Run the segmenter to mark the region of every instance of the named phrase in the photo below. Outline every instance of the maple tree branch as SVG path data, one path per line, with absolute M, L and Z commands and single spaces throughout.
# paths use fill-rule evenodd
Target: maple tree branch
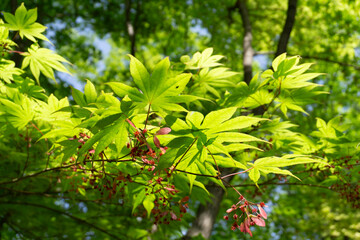
M 29 147 L 30 149 L 30 144 L 29 129 L 27 125 L 26 127 L 26 159 L 23 171 L 21 175 L 22 176 L 24 176 L 26 169 L 27 168 L 30 156 Z
M 240 172 L 232 173 L 222 177 L 220 178 L 222 179 L 232 176 L 238 175 L 249 171 L 255 167 L 252 167 L 250 168 Z
M 0 181 L 0 185 L 15 183 L 22 180 L 29 178 L 31 178 L 44 173 L 56 170 L 64 169 L 68 168 L 72 166 L 78 165 L 80 163 L 76 163 L 65 166 L 63 166 L 52 168 L 48 168 L 38 172 L 24 176 L 10 180 L 11 181 L 1 182 Z
M 22 202 L 12 202 L 0 201 L 0 205 L 1 204 L 7 205 L 5 204 L 12 205 L 18 205 L 31 206 L 46 209 L 50 211 L 55 212 L 59 214 L 64 215 L 78 222 L 89 226 L 102 232 L 106 234 L 114 239 L 118 239 L 120 240 L 121 238 L 109 232 L 104 229 L 97 226 L 92 223 L 88 222 L 87 221 L 80 218 L 72 215 L 66 212 L 56 209 L 52 208 L 42 205 L 34 203 Z
M 351 67 L 357 70 L 360 70 L 360 66 L 358 65 L 352 64 L 345 62 L 343 62 L 331 59 L 327 57 L 312 56 L 308 55 L 301 55 L 301 58 L 308 59 L 313 59 L 328 62 L 330 63 L 334 63 L 342 66 Z
M 268 182 L 263 182 L 265 183 L 260 183 L 258 184 L 259 186 L 264 185 L 296 185 L 312 187 L 322 188 L 330 190 L 332 190 L 331 187 L 324 186 L 320 185 L 313 184 L 299 183 L 292 183 L 286 182 L 282 183 Z M 236 187 L 247 187 L 249 186 L 254 187 L 257 185 L 253 184 L 239 184 L 235 185 L 232 186 Z
M 205 174 L 202 174 L 190 172 L 183 170 L 175 169 L 174 171 L 182 172 L 185 173 L 198 176 L 209 177 L 214 178 L 218 178 L 218 176 L 209 175 Z
M 148 109 L 146 118 L 145 122 L 144 129 L 146 129 L 147 124 L 150 113 L 151 104 L 150 102 Z
M 301 53 L 297 54 L 288 53 L 289 56 L 298 55 L 302 56 L 301 57 L 301 58 L 308 59 L 313 59 L 326 62 L 331 63 L 337 64 L 341 66 L 350 67 L 354 68 L 356 70 L 360 70 L 360 66 L 354 64 L 348 63 L 345 61 L 341 61 L 332 59 L 328 57 L 324 57 L 308 55 L 302 55 Z M 271 55 L 276 53 L 272 51 L 259 51 L 254 53 L 254 56 L 261 55 Z
M 205 146 L 204 146 L 210 154 L 212 158 L 213 159 L 217 169 L 218 173 L 217 174 L 217 178 L 219 178 L 219 180 L 223 178 L 220 177 L 221 173 L 220 170 L 216 161 L 213 155 L 209 149 Z
M 197 140 L 198 138 L 196 137 L 191 144 L 184 153 L 179 160 L 175 165 L 172 170 L 171 173 L 175 170 L 179 163 L 180 163 L 187 153 L 191 148 Z

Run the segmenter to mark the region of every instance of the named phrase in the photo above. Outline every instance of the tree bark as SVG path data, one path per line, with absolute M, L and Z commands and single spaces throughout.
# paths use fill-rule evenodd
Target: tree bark
M 294 25 L 297 7 L 297 0 L 288 0 L 288 7 L 286 20 L 278 43 L 277 50 L 274 57 L 275 58 L 285 52 L 286 52 L 288 43 L 290 38 L 290 35 Z
M 198 209 L 197 214 L 192 226 L 188 231 L 185 237 L 183 237 L 183 240 L 191 239 L 191 238 L 199 235 L 200 233 L 204 238 L 208 239 L 211 235 L 212 230 L 217 216 L 219 211 L 220 205 L 224 195 L 224 190 L 219 186 L 214 183 L 212 183 L 206 186 L 209 192 L 212 196 L 210 201 L 205 205 L 200 205 Z M 220 169 L 223 176 L 233 173 L 233 169 Z M 227 178 L 228 183 L 232 180 L 233 176 Z
M 238 9 L 241 16 L 243 28 L 244 28 L 243 51 L 243 58 L 244 76 L 244 80 L 248 85 L 252 78 L 252 65 L 254 53 L 254 51 L 252 47 L 252 29 L 248 11 L 245 0 L 239 0 L 235 3 Z
M 211 233 L 219 210 L 220 204 L 223 198 L 224 191 L 221 187 L 212 185 L 212 186 L 208 185 L 207 188 L 213 196 L 208 204 L 204 205 L 200 205 L 198 209 L 197 216 L 192 226 L 187 233 L 185 239 L 189 239 L 192 237 L 198 236 L 200 234 L 207 239 L 211 236 Z
M 126 29 L 130 42 L 130 49 L 131 55 L 135 56 L 136 52 L 136 34 L 135 23 L 132 22 L 131 17 L 131 12 L 132 4 L 131 0 L 126 0 L 125 3 L 125 19 Z M 135 21 L 138 15 L 138 10 L 140 9 L 137 9 Z M 139 4 L 141 4 L 138 2 L 137 8 L 139 8 Z
M 224 190 L 222 188 L 210 185 L 208 189 L 212 195 L 211 202 L 205 205 L 200 205 L 194 222 L 192 226 L 188 231 L 186 235 L 183 239 L 189 239 L 200 234 L 205 238 L 209 238 L 211 234 L 224 194 Z M 237 0 L 234 6 L 227 10 L 230 11 L 238 10 L 241 16 L 244 30 L 243 49 L 243 56 L 244 78 L 245 82 L 248 84 L 252 77 L 252 63 L 255 52 L 252 47 L 252 28 L 245 0 Z M 287 46 L 295 20 L 297 0 L 289 0 L 289 3 L 285 25 L 281 34 L 275 57 L 286 51 Z M 231 169 L 224 169 L 221 174 L 228 174 L 232 172 Z M 232 177 L 227 180 L 230 182 Z
M 189 239 L 196 236 L 200 234 L 205 238 L 209 238 L 211 234 L 220 206 L 222 200 L 224 195 L 224 191 L 221 187 L 209 185 L 209 191 L 212 196 L 211 201 L 205 205 L 200 205 L 197 214 L 196 218 L 192 226 L 188 231 L 186 235 L 183 239 Z M 240 16 L 241 14 L 243 29 L 244 27 L 243 52 L 243 60 L 244 76 L 244 80 L 248 85 L 252 77 L 252 65 L 254 53 L 255 53 L 252 47 L 252 31 L 251 24 L 245 0 L 238 0 L 233 7 L 227 10 L 232 11 L 238 9 Z M 221 169 L 222 175 L 226 175 L 232 173 L 232 169 Z M 233 177 L 229 177 L 227 180 L 229 183 Z
M 17 0 L 12 0 L 10 1 L 11 11 L 14 15 L 15 13 L 15 12 L 18 6 L 18 4 Z

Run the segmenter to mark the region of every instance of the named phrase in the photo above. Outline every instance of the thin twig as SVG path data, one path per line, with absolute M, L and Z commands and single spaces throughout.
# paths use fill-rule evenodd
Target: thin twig
M 33 203 L 23 202 L 10 202 L 0 201 L 0 204 L 19 205 L 31 206 L 41 208 L 46 209 L 50 211 L 55 212 L 59 214 L 67 216 L 72 219 L 83 224 L 87 225 L 104 233 L 108 235 L 114 239 L 122 239 L 115 235 L 109 232 L 104 229 L 97 226 L 92 223 L 88 222 L 87 221 L 80 218 L 72 215 L 66 212 L 62 211 L 42 205 Z
M 227 175 L 220 178 L 222 179 L 232 176 L 244 173 L 249 171 L 255 167 L 252 167 L 248 169 L 243 171 L 230 174 Z
M 217 169 L 218 173 L 217 174 L 217 179 L 218 177 L 220 181 L 221 178 L 220 176 L 221 174 L 221 173 L 216 161 L 213 155 L 210 151 L 206 146 L 204 146 L 210 154 L 212 158 L 213 159 Z
M 149 103 L 148 111 L 147 112 L 147 116 L 145 122 L 144 129 L 146 129 L 147 124 L 150 112 L 151 103 L 150 105 Z
M 198 137 L 196 137 L 189 147 L 187 149 L 184 154 L 183 154 L 179 160 L 175 165 L 171 172 L 172 174 L 178 165 L 180 163 L 187 153 L 189 151 L 196 141 L 197 141 Z
M 295 185 L 304 186 L 313 187 L 322 188 L 330 190 L 332 190 L 331 187 L 324 186 L 320 185 L 313 184 L 299 183 L 291 183 L 285 182 L 283 183 L 266 182 L 262 183 L 256 184 L 260 186 L 261 185 Z M 254 184 L 237 184 L 239 185 L 234 185 L 234 187 L 242 187 L 253 186 L 257 186 Z
M 206 177 L 217 178 L 219 177 L 217 176 L 210 175 L 204 174 L 202 174 L 190 172 L 183 170 L 176 169 L 175 171 L 181 172 L 193 175 Z
M 26 152 L 27 153 L 26 160 L 21 176 L 24 176 L 26 169 L 28 165 L 30 154 L 29 150 L 30 146 L 29 135 L 28 126 L 26 126 Z
M 71 167 L 72 166 L 78 165 L 78 163 L 73 163 L 75 164 L 66 165 L 68 166 L 63 166 L 52 168 L 45 169 L 39 172 L 38 172 L 21 177 L 13 179 L 9 181 L 4 182 L 0 182 L 0 185 L 6 184 L 15 183 L 22 180 L 29 178 L 34 177 L 41 174 L 52 171 L 57 170 L 58 170 Z

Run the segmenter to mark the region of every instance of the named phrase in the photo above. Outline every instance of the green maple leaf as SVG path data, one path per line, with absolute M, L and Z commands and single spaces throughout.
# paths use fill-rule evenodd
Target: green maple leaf
M 13 75 L 19 75 L 23 73 L 23 71 L 22 70 L 15 67 L 15 63 L 12 61 L 4 59 L 0 59 L 0 79 L 2 79 L 7 83 L 11 83 L 11 80 L 13 80 Z
M 232 118 L 236 111 L 237 107 L 232 107 L 210 112 L 205 116 L 199 112 L 192 111 L 187 114 L 185 121 L 172 116 L 168 116 L 164 119 L 173 131 L 160 141 L 171 149 L 168 151 L 177 151 L 176 156 L 173 160 L 177 169 L 184 170 L 193 173 L 217 176 L 216 166 L 237 167 L 246 170 L 246 166 L 232 158 L 229 152 L 237 152 L 246 149 L 255 149 L 260 150 L 253 146 L 245 144 L 249 142 L 267 142 L 245 133 L 240 133 L 239 130 L 251 127 L 251 126 L 268 119 L 245 116 L 239 116 Z M 191 188 L 197 175 L 188 174 L 189 183 Z M 211 180 L 222 186 L 222 182 L 214 178 Z
M 12 50 L 12 47 L 17 45 L 16 43 L 9 39 L 8 40 L 9 33 L 9 29 L 5 27 L 4 28 L 4 23 L 2 19 L 0 19 L 0 52 L 3 52 L 7 50 Z
M 289 154 L 281 157 L 276 157 L 276 156 L 260 158 L 253 163 L 249 163 L 250 166 L 253 166 L 249 172 L 249 177 L 256 185 L 260 177 L 260 173 L 266 175 L 271 173 L 275 174 L 288 175 L 300 180 L 300 179 L 293 174 L 287 169 L 282 169 L 280 168 L 301 164 L 318 163 L 327 165 L 326 161 L 318 158 L 314 158 L 310 156 L 293 154 Z
M 71 74 L 64 66 L 61 62 L 71 63 L 64 58 L 54 53 L 50 50 L 45 48 L 39 48 L 37 44 L 32 44 L 26 53 L 23 54 L 25 57 L 22 64 L 22 69 L 23 69 L 30 65 L 30 69 L 39 84 L 40 72 L 44 74 L 45 76 L 50 78 L 55 81 L 54 73 L 53 69 L 63 72 Z
M 151 105 L 152 110 L 162 112 L 163 110 L 174 111 L 188 111 L 177 103 L 181 103 L 194 101 L 201 98 L 190 95 L 180 95 L 191 78 L 191 74 L 181 74 L 174 77 L 168 77 L 168 73 L 170 65 L 169 59 L 165 58 L 156 65 L 152 73 L 150 74 L 141 62 L 134 57 L 129 55 L 131 59 L 130 64 L 130 71 L 137 88 L 133 87 L 117 82 L 108 83 L 117 96 L 123 97 L 127 95 L 133 102 L 137 108 L 142 108 L 147 105 Z
M 37 8 L 31 9 L 28 12 L 25 7 L 23 2 L 20 7 L 18 7 L 14 15 L 10 13 L 3 12 L 5 20 L 8 23 L 3 25 L 9 28 L 9 30 L 18 31 L 21 38 L 25 37 L 34 42 L 37 42 L 36 38 L 51 42 L 41 33 L 45 31 L 46 27 L 36 22 L 37 18 Z
M 178 167 L 186 168 L 192 164 L 195 160 L 206 161 L 208 150 L 213 154 L 219 154 L 224 157 L 227 156 L 229 160 L 233 160 L 229 152 L 233 152 L 240 151 L 244 149 L 258 149 L 250 145 L 244 144 L 248 142 L 261 141 L 266 142 L 263 140 L 244 133 L 240 133 L 238 130 L 250 127 L 259 122 L 268 119 L 245 116 L 232 117 L 237 108 L 233 107 L 210 112 L 205 117 L 199 112 L 189 112 L 186 117 L 185 121 L 175 117 L 167 116 L 165 120 L 171 128 L 173 132 L 167 137 L 171 138 L 167 146 L 171 147 L 174 145 L 187 146 L 196 141 L 186 155 Z M 241 167 L 245 169 L 247 167 L 243 166 Z

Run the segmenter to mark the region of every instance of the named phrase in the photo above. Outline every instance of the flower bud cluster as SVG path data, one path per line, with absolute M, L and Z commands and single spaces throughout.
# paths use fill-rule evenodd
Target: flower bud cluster
M 263 208 L 267 206 L 262 202 L 258 204 L 249 202 L 240 194 L 239 201 L 226 211 L 227 215 L 223 217 L 226 220 L 234 220 L 230 230 L 234 230 L 238 229 L 242 232 L 247 233 L 252 237 L 252 233 L 249 227 L 255 225 L 263 227 L 265 226 L 265 219 L 267 219 L 267 215 Z

